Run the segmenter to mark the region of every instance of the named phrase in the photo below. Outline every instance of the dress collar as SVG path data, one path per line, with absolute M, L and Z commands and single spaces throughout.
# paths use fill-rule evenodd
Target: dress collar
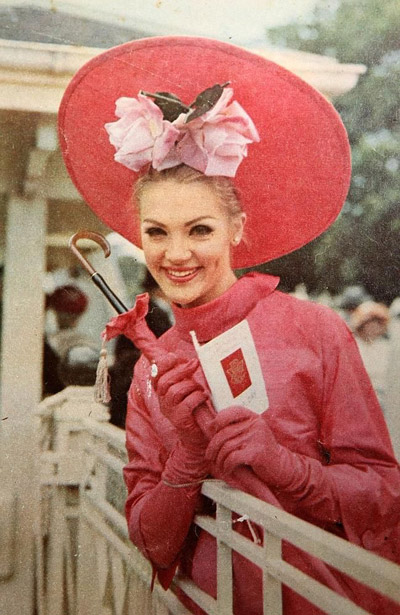
M 195 331 L 197 338 L 200 343 L 206 342 L 230 328 L 245 318 L 249 312 L 253 309 L 260 299 L 264 298 L 273 292 L 279 283 L 279 277 L 252 272 L 243 276 L 232 285 L 224 294 L 212 301 L 200 306 L 192 308 L 182 308 L 173 303 L 173 311 L 175 319 L 175 328 L 182 334 L 186 336 L 191 330 Z

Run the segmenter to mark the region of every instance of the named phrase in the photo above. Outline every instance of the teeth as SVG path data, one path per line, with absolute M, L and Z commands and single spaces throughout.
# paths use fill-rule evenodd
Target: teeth
M 194 270 L 186 271 L 174 271 L 168 270 L 168 274 L 171 276 L 178 277 L 185 277 L 193 274 L 196 270 L 197 269 L 192 269 Z

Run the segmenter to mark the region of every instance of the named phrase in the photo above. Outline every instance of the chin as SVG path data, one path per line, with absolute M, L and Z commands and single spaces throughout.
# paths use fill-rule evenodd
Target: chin
M 186 295 L 184 296 L 176 294 L 168 298 L 173 303 L 180 305 L 182 307 L 194 307 L 203 303 L 206 301 L 202 301 L 201 297 L 196 295 L 192 296 L 188 296 Z

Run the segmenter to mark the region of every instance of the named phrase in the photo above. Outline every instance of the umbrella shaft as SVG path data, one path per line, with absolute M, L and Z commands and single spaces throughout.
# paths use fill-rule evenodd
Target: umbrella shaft
M 128 311 L 126 307 L 115 294 L 108 285 L 103 278 L 99 273 L 95 272 L 91 277 L 91 278 L 96 285 L 102 292 L 107 299 L 117 312 L 119 315 Z

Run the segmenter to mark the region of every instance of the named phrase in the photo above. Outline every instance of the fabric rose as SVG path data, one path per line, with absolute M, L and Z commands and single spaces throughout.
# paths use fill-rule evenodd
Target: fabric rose
M 120 163 L 132 170 L 137 172 L 146 164 L 151 163 L 156 170 L 160 170 L 179 164 L 172 155 L 166 160 L 181 132 L 170 122 L 163 119 L 163 114 L 160 108 L 146 96 L 139 93 L 138 98 L 121 97 L 116 102 L 116 116 L 121 119 L 104 125 L 110 139 L 110 142 L 117 150 L 114 156 L 115 161 Z
M 163 119 L 163 111 L 146 95 L 139 93 L 137 99 L 122 97 L 116 101 L 116 115 L 121 119 L 105 125 L 112 145 L 116 148 L 115 161 L 136 172 L 149 163 L 158 171 L 176 166 L 183 163 L 210 176 L 219 176 L 234 177 L 238 167 L 247 153 L 247 148 L 249 144 L 260 140 L 257 130 L 252 120 L 238 102 L 232 101 L 233 88 L 225 88 L 216 103 L 210 110 L 187 122 L 188 117 L 192 111 L 181 113 L 173 122 Z
M 253 142 L 260 142 L 258 132 L 252 120 L 239 103 L 235 101 L 229 104 L 233 95 L 233 88 L 226 88 L 217 102 L 212 109 L 192 121 L 185 123 L 188 114 L 181 114 L 173 124 L 180 128 L 184 134 L 183 138 L 176 145 L 177 154 L 182 162 L 200 171 L 209 176 L 219 175 L 231 177 L 235 176 L 237 169 L 243 159 L 247 154 L 247 145 Z

